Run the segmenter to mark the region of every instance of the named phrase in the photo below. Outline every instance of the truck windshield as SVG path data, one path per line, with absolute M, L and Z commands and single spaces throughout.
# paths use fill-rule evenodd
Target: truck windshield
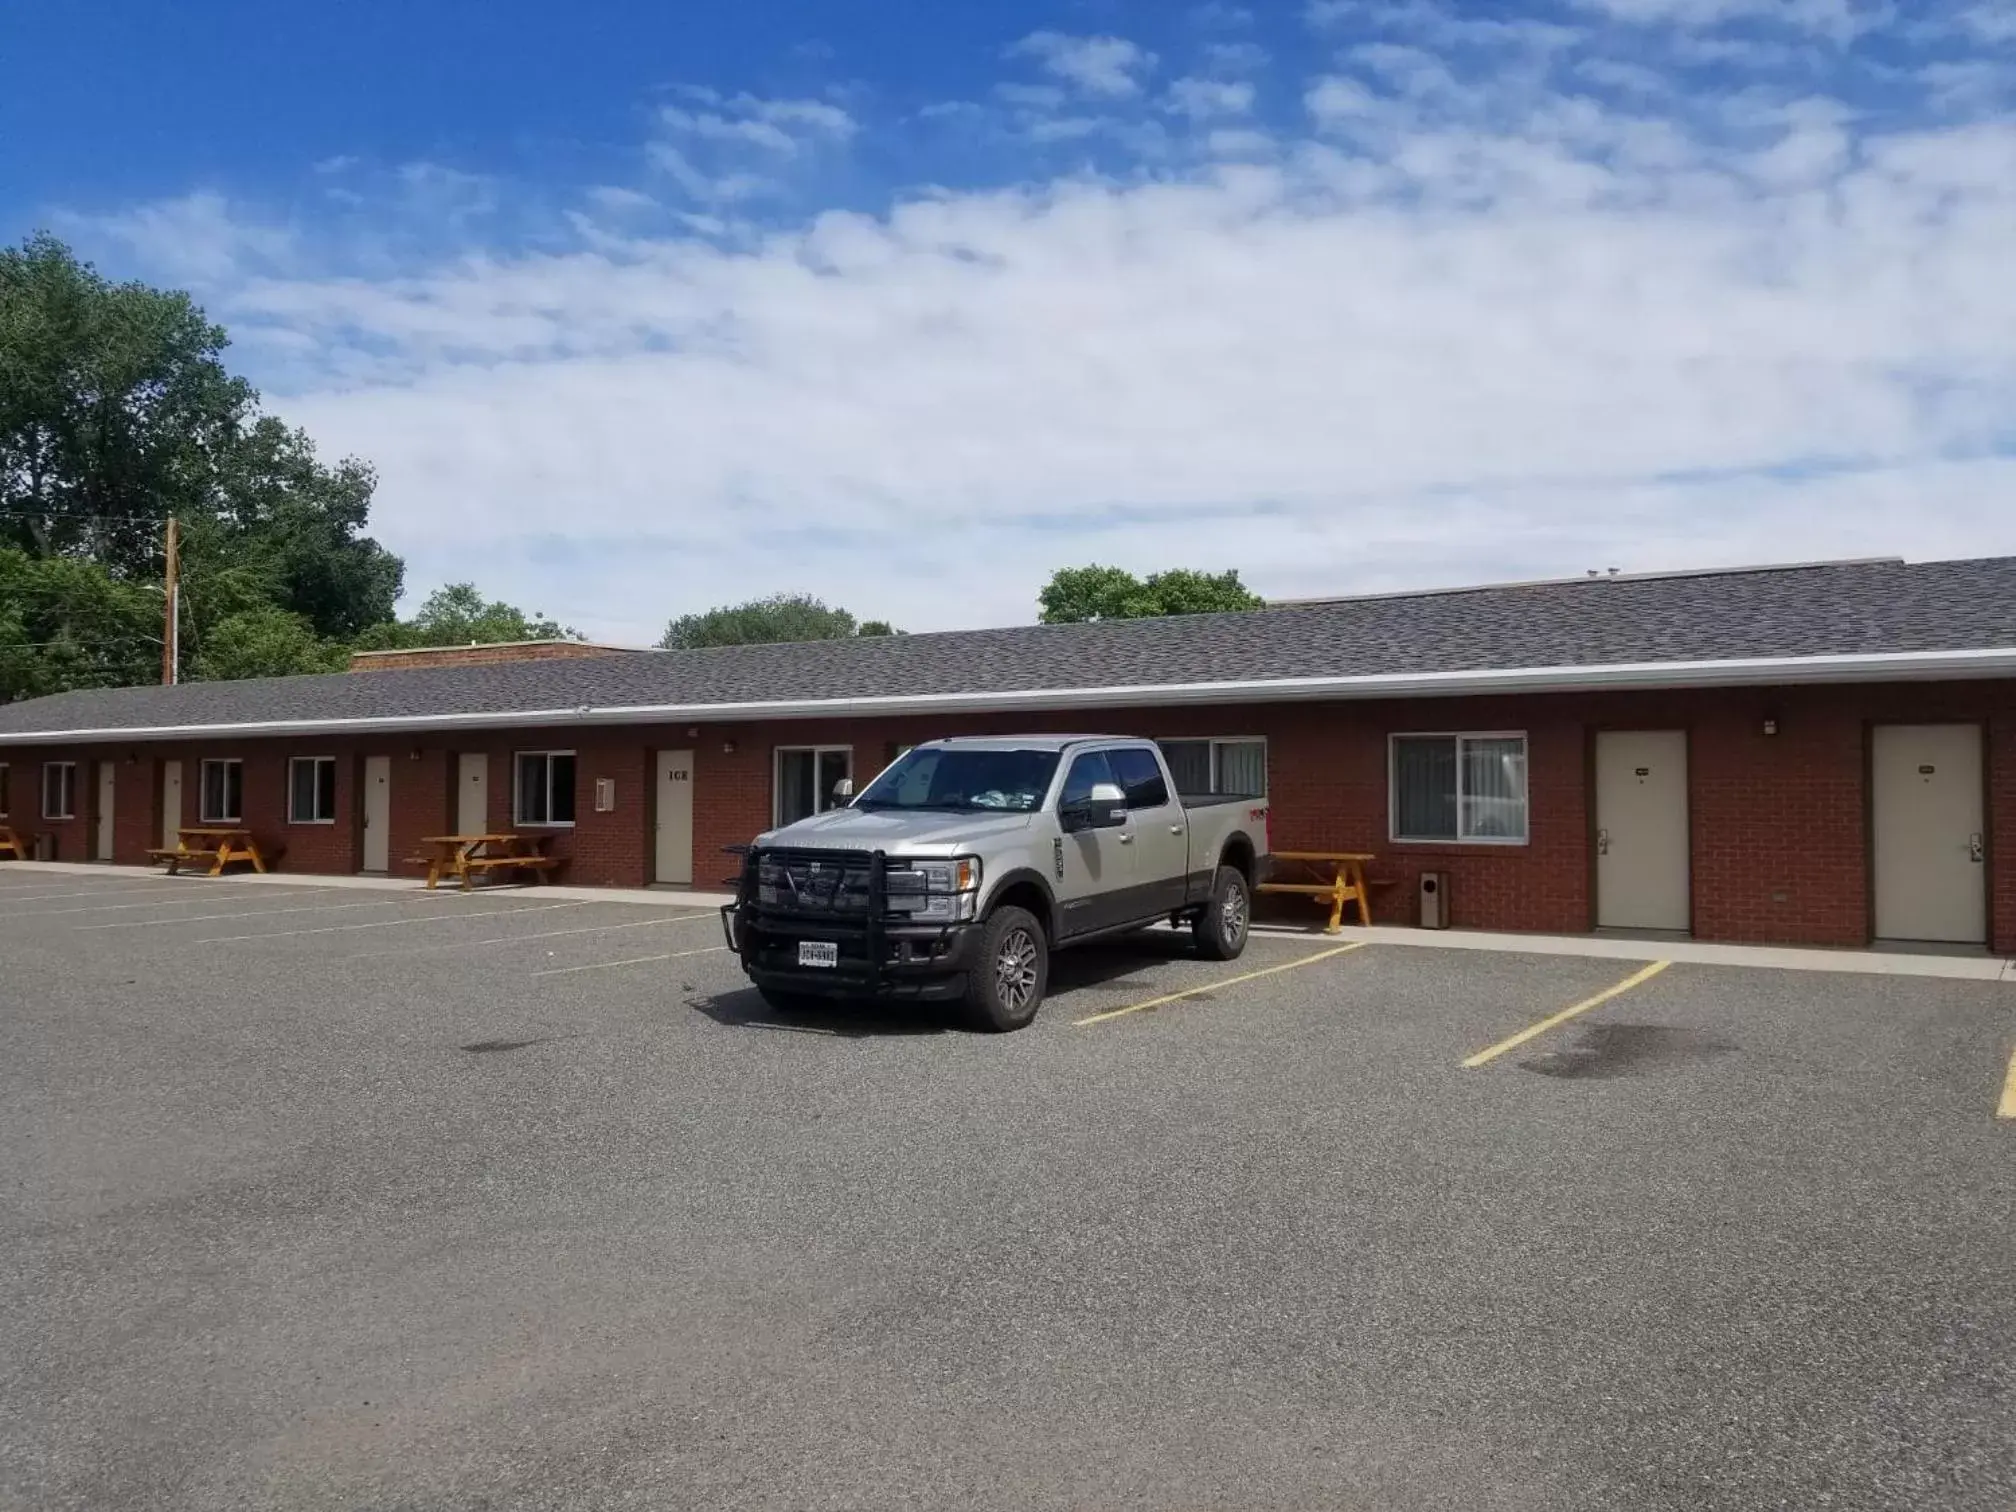
M 864 790 L 854 802 L 854 808 L 872 810 L 1034 811 L 1041 805 L 1059 761 L 1058 752 L 1038 750 L 1002 750 L 920 747 L 906 753 Z

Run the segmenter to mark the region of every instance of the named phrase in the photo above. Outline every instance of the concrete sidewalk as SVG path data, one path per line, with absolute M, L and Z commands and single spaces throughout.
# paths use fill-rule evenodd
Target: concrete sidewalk
M 1435 931 L 1392 926 L 1350 927 L 1333 937 L 1316 930 L 1277 925 L 1255 925 L 1254 934 L 1266 938 L 1362 940 L 1378 944 L 1416 948 L 1703 964 L 1782 970 L 2016 983 L 2016 962 L 1981 953 L 1769 946 L 1607 936 L 1557 935 L 1457 930 Z M 728 893 L 666 888 L 639 889 L 540 884 L 502 887 L 490 883 L 482 891 L 532 892 L 555 899 L 651 905 L 675 908 L 718 907 L 734 901 Z M 421 892 L 425 885 L 412 878 L 232 872 L 226 880 L 234 884 Z M 0 888 L 7 878 L 23 874 L 66 874 L 132 881 L 154 879 L 164 883 L 206 879 L 169 878 L 157 869 L 90 863 L 24 862 L 0 864 Z M 0 890 L 0 908 L 5 909 L 6 892 Z
M 135 867 L 100 863 L 0 862 L 0 888 L 9 877 L 31 873 L 38 875 L 66 874 L 131 882 L 153 880 L 164 883 L 223 881 L 236 885 L 325 888 L 425 892 L 423 880 L 407 877 L 356 875 L 324 875 L 280 872 L 258 873 L 235 870 L 218 879 L 187 872 L 172 878 L 158 867 Z M 536 892 L 539 896 L 557 899 L 658 905 L 678 908 L 717 907 L 734 901 L 731 894 L 664 888 L 637 889 L 556 884 L 485 884 L 475 891 Z M 0 889 L 0 907 L 4 908 L 6 892 Z M 440 891 L 460 890 L 450 883 Z

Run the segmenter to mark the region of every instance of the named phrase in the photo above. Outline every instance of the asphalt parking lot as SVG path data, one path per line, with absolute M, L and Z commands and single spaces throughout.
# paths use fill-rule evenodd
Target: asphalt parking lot
M 1233 965 L 1199 963 L 1159 936 L 1061 960 L 1039 1022 L 1011 1037 L 970 1034 L 930 1009 L 774 1017 L 742 982 L 711 913 L 516 892 L 441 894 L 33 872 L 0 868 L 0 1507 L 46 1509 L 946 1508 L 1983 1509 L 2016 1506 L 2016 1123 L 1994 1116 L 2016 1038 L 2016 988 L 1988 983 L 1673 966 L 1518 1044 L 1513 1037 L 1642 973 L 1636 962 L 1264 938 Z

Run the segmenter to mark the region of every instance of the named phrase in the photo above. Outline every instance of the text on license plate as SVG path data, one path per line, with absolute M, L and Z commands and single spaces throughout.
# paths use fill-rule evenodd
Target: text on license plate
M 802 967 L 835 968 L 838 964 L 838 945 L 832 942 L 800 941 L 798 947 L 798 964 Z

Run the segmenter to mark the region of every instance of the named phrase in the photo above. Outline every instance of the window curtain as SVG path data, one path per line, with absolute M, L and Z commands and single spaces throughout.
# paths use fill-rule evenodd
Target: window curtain
M 1397 838 L 1454 840 L 1458 836 L 1456 740 L 1446 737 L 1400 739 L 1394 742 L 1395 830 Z
M 1266 746 L 1265 741 L 1234 741 L 1221 743 L 1217 746 L 1218 776 L 1215 790 L 1222 794 L 1266 795 L 1267 791 Z
M 1463 833 L 1466 838 L 1514 839 L 1524 837 L 1526 826 L 1526 763 L 1523 739 L 1467 739 L 1462 747 Z

